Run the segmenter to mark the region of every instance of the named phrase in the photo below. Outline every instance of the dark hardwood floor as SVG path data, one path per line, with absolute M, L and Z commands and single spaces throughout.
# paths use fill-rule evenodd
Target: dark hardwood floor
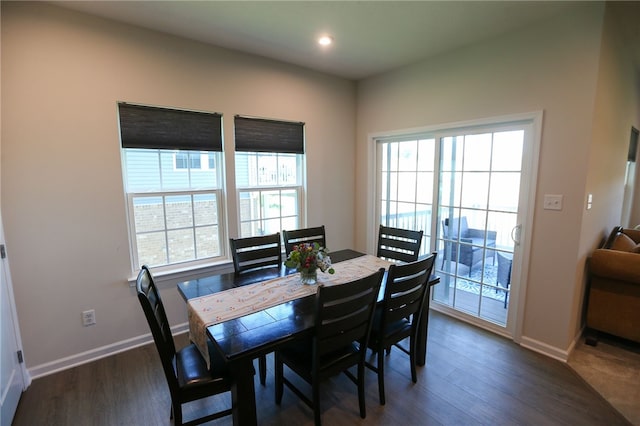
M 628 421 L 586 383 L 567 365 L 522 348 L 508 340 L 435 312 L 430 313 L 427 365 L 418 369 L 418 384 L 411 383 L 407 356 L 396 349 L 386 358 L 385 375 L 387 404 L 379 406 L 375 373 L 367 371 L 367 416 L 364 420 L 359 417 L 356 387 L 342 374 L 323 385 L 321 397 L 323 424 L 334 426 L 355 424 L 414 425 L 630 425 Z M 170 397 L 154 345 L 147 345 L 117 355 L 35 380 L 23 395 L 14 420 L 14 426 L 53 425 L 170 425 Z M 281 407 L 274 404 L 272 360 L 269 359 L 269 373 L 266 387 L 260 386 L 256 378 L 256 397 L 259 423 L 266 425 L 304 425 L 313 423 L 313 413 L 294 395 L 286 389 Z M 205 408 L 219 408 L 230 405 L 229 394 L 193 404 L 184 411 L 187 418 Z M 227 417 L 213 424 L 231 424 L 231 418 Z M 186 343 L 186 335 L 176 337 L 178 344 Z

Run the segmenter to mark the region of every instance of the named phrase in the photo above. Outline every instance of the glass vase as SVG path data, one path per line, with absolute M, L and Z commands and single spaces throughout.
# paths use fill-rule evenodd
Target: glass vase
M 315 269 L 311 271 L 310 270 L 304 271 L 306 270 L 301 270 L 300 273 L 302 284 L 307 285 L 313 285 L 317 283 L 317 269 Z

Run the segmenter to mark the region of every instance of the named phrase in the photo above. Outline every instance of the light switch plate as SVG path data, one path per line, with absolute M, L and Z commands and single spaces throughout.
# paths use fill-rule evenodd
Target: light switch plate
M 543 208 L 547 210 L 562 210 L 562 207 L 563 195 L 551 194 L 545 194 L 544 197 L 544 206 Z

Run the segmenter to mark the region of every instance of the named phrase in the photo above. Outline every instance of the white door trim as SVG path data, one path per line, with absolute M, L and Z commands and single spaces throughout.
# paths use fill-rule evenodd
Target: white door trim
M 17 351 L 22 349 L 22 343 L 20 334 L 8 260 L 8 256 L 0 260 L 0 280 L 2 284 L 0 290 L 2 294 L 0 297 L 8 299 L 2 301 L 1 318 L 3 325 L 9 324 L 8 329 L 3 331 L 1 348 L 3 352 L 2 356 L 12 360 L 11 371 L 3 371 L 2 395 L 0 395 L 1 415 L 0 424 L 11 424 L 21 394 L 30 385 L 31 381 L 24 362 L 18 363 L 17 358 Z M 4 234 L 0 212 L 0 244 L 5 246 Z M 6 330 L 7 335 L 3 335 Z

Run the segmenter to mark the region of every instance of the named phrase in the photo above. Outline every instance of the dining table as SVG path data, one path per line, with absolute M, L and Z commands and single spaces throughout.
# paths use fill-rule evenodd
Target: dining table
M 257 425 L 253 360 L 274 351 L 289 341 L 311 335 L 314 329 L 315 298 L 316 286 L 295 286 L 290 284 L 298 271 L 282 266 L 263 268 L 239 274 L 232 272 L 213 275 L 179 283 L 177 287 L 180 294 L 187 304 L 190 327 L 190 337 L 202 351 L 207 351 L 206 339 L 210 340 L 225 360 L 234 379 L 231 390 L 233 418 L 233 425 Z M 357 269 L 357 265 L 367 265 L 373 274 L 380 266 L 386 269 L 393 263 L 350 249 L 331 251 L 331 260 L 335 270 L 356 268 L 351 274 L 368 274 L 366 268 Z M 420 330 L 417 346 L 417 365 L 424 365 L 426 361 L 426 350 L 429 310 L 430 288 L 440 281 L 436 276 L 430 276 L 425 305 L 419 326 Z M 321 272 L 320 285 L 324 279 L 327 283 L 334 277 Z M 385 281 L 383 281 L 378 300 L 383 300 Z M 277 294 L 282 289 L 286 295 Z M 207 352 L 202 355 L 208 360 Z

